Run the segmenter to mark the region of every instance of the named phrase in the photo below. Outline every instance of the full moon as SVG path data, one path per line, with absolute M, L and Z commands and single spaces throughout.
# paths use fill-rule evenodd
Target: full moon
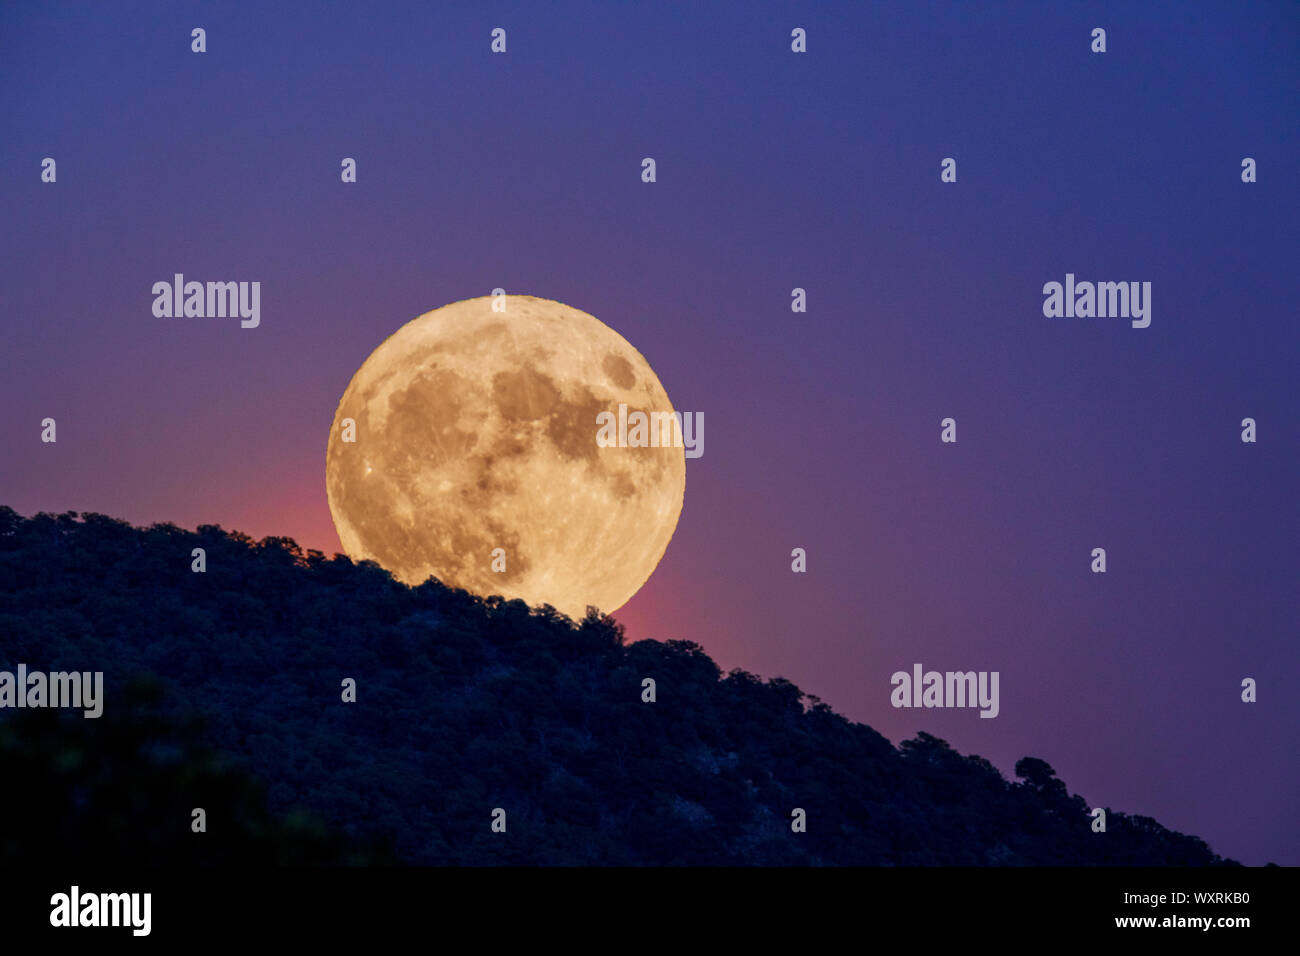
M 500 296 L 495 311 L 491 296 L 456 302 L 410 320 L 375 349 L 352 378 L 336 410 L 327 448 L 326 481 L 330 512 L 343 547 L 353 560 L 371 559 L 411 586 L 432 578 L 477 594 L 519 598 L 532 605 L 548 604 L 577 620 L 590 604 L 610 613 L 632 597 L 656 568 L 675 530 L 685 495 L 685 456 L 680 443 L 658 447 L 600 447 L 598 413 L 673 411 L 667 393 L 644 357 L 617 333 L 591 315 L 555 301 L 527 296 Z

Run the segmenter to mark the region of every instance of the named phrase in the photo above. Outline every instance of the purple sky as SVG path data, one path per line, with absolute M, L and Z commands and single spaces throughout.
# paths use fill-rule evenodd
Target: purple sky
M 1297 298 L 1300 29 L 1293 4 L 814 4 L 481 4 L 348 6 L 164 4 L 0 8 L 0 264 L 6 319 L 0 329 L 0 501 L 24 513 L 72 510 L 294 537 L 303 547 L 338 550 L 324 495 L 324 447 L 335 405 L 355 369 L 388 334 L 419 313 L 496 288 L 560 300 L 602 318 L 648 358 L 678 409 L 705 413 L 705 456 L 688 462 L 686 500 L 676 535 L 652 580 L 619 614 L 633 638 L 696 640 L 723 666 L 783 677 L 897 742 L 924 729 L 1009 771 L 1021 755 L 1041 756 L 1089 803 L 1152 816 L 1243 862 L 1300 864 L 1297 544 L 1300 540 L 1300 339 Z M 234 319 L 155 319 L 150 286 L 178 272 L 197 279 L 262 282 L 262 326 L 244 331 Z M 918 662 L 938 670 L 999 670 L 1002 712 L 892 709 L 889 676 Z M 1151 327 L 1116 319 L 1044 318 L 1042 285 L 1077 278 L 1153 283 Z M 957 418 L 958 444 L 939 443 L 939 420 Z M 339 182 L 341 157 L 358 159 L 358 184 Z M 508 29 L 507 55 L 488 53 L 494 26 Z M 1107 574 L 1089 573 L 1091 548 L 1107 548 Z M 58 420 L 58 444 L 39 443 L 43 417 Z M 939 162 L 957 158 L 958 183 L 940 184 Z M 1258 704 L 1240 702 L 1241 678 L 1259 681 Z M 207 28 L 208 53 L 189 52 L 193 26 Z M 794 26 L 808 30 L 808 54 L 789 52 Z M 794 546 L 808 549 L 808 574 L 789 571 Z M 1094 26 L 1107 28 L 1108 53 L 1088 51 Z M 639 181 L 643 156 L 658 160 L 658 183 Z M 39 182 L 43 157 L 58 160 L 57 184 Z M 789 311 L 794 286 L 808 289 L 808 313 Z M 1258 183 L 1239 181 L 1244 156 L 1258 160 Z M 1258 420 L 1258 444 L 1238 439 L 1245 416 Z

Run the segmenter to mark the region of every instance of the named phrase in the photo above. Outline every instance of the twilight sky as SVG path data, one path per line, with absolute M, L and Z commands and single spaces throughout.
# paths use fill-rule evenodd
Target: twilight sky
M 338 551 L 326 502 L 323 465 L 331 416 L 351 376 L 383 338 L 419 313 L 499 287 L 570 303 L 610 324 L 650 361 L 678 409 L 705 413 L 705 455 L 689 462 L 681 524 L 656 574 L 618 616 L 633 638 L 697 640 L 721 665 L 784 678 L 898 742 L 924 729 L 1009 771 L 1021 755 L 1041 756 L 1090 804 L 1150 815 L 1246 863 L 1300 864 L 1298 571 L 1300 442 L 1300 339 L 1295 311 L 1300 230 L 1300 24 L 1292 4 L 741 4 L 219 4 L 5 5 L 0 11 L 0 354 L 0 501 L 22 512 L 99 511 L 136 523 L 212 524 Z M 919 662 L 928 669 L 1000 671 L 1000 714 L 891 708 L 889 675 Z M 154 318 L 150 286 L 179 272 L 198 280 L 261 281 L 261 327 L 241 330 L 237 319 Z M 1042 288 L 1073 271 L 1079 280 L 1152 282 L 1151 327 L 1108 318 L 1044 318 Z M 508 53 L 489 53 L 490 29 L 508 30 Z M 791 548 L 807 548 L 808 574 L 790 573 Z M 790 53 L 791 28 L 808 30 L 808 54 Z M 39 443 L 43 417 L 58 420 L 57 445 Z M 340 183 L 342 157 L 358 159 L 358 183 Z M 940 444 L 939 421 L 957 419 L 958 443 Z M 1107 549 L 1107 574 L 1089 572 L 1091 548 Z M 1242 677 L 1259 681 L 1257 704 L 1240 702 Z M 194 26 L 207 29 L 208 53 L 189 52 Z M 958 182 L 940 183 L 940 160 L 957 159 Z M 1258 444 L 1239 441 L 1245 416 L 1258 420 Z M 1106 28 L 1108 53 L 1089 52 L 1094 26 Z M 808 313 L 790 312 L 794 286 L 808 290 Z M 639 181 L 644 156 L 658 161 L 658 183 Z M 1257 159 L 1259 182 L 1240 182 L 1245 156 Z M 58 183 L 39 181 L 45 156 L 57 160 Z

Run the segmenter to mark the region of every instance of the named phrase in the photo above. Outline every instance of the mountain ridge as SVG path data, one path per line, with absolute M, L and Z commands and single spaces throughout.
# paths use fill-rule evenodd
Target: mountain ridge
M 851 722 L 781 677 L 765 680 L 736 668 L 725 675 L 698 645 L 684 641 L 627 641 L 621 624 L 594 610 L 575 623 L 549 607 L 468 594 L 432 580 L 411 589 L 374 564 L 302 549 L 286 537 L 253 538 L 209 524 L 190 532 L 167 523 L 141 528 L 95 513 L 22 516 L 0 506 L 0 667 L 105 672 L 107 722 L 141 679 L 157 683 L 164 719 L 178 724 L 203 715 L 199 742 L 263 785 L 269 814 L 285 820 L 306 809 L 335 840 L 316 862 L 399 861 L 418 865 L 1231 865 L 1198 838 L 1170 831 L 1151 818 L 1107 809 L 1107 832 L 1093 833 L 1087 805 L 1040 758 L 1022 758 L 1011 782 L 985 759 L 961 754 L 924 732 L 896 747 L 867 725 Z M 791 831 L 794 810 L 806 812 L 806 832 Z M 191 571 L 194 548 L 204 549 L 205 572 Z M 655 680 L 655 702 L 642 701 L 644 678 Z M 342 701 L 346 679 L 355 680 L 355 703 Z M 491 829 L 497 810 L 505 811 L 506 832 Z M 190 838 L 188 818 L 177 823 L 178 840 Z

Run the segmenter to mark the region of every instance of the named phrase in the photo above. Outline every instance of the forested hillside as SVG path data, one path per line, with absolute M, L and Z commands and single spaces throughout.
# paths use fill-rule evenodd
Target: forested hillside
M 414 864 L 851 864 L 856 865 L 1223 864 L 1202 840 L 1167 830 L 1147 817 L 1108 812 L 1106 834 L 1092 833 L 1085 800 L 1071 795 L 1044 760 L 1025 758 L 1010 783 L 990 764 L 924 733 L 897 748 L 871 728 L 848 721 L 789 682 L 720 670 L 699 646 L 681 641 L 627 643 L 620 624 L 594 613 L 575 623 L 551 610 L 451 590 L 434 581 L 408 589 L 377 566 L 300 550 L 290 539 L 252 539 L 208 525 L 191 532 L 166 524 L 142 530 L 98 514 L 23 517 L 0 507 L 0 669 L 104 671 L 106 696 L 102 718 L 0 710 L 0 809 L 6 822 L 5 858 L 63 839 L 70 854 L 110 853 L 134 845 L 139 862 L 383 862 L 391 857 Z M 192 807 L 207 808 L 208 833 L 191 833 Z M 807 832 L 791 833 L 792 809 L 806 810 Z M 656 702 L 642 702 L 643 678 L 655 680 Z M 191 571 L 195 547 L 205 549 L 206 571 Z M 506 833 L 490 829 L 496 808 L 505 810 Z M 356 702 L 343 701 L 344 679 L 355 680 Z

